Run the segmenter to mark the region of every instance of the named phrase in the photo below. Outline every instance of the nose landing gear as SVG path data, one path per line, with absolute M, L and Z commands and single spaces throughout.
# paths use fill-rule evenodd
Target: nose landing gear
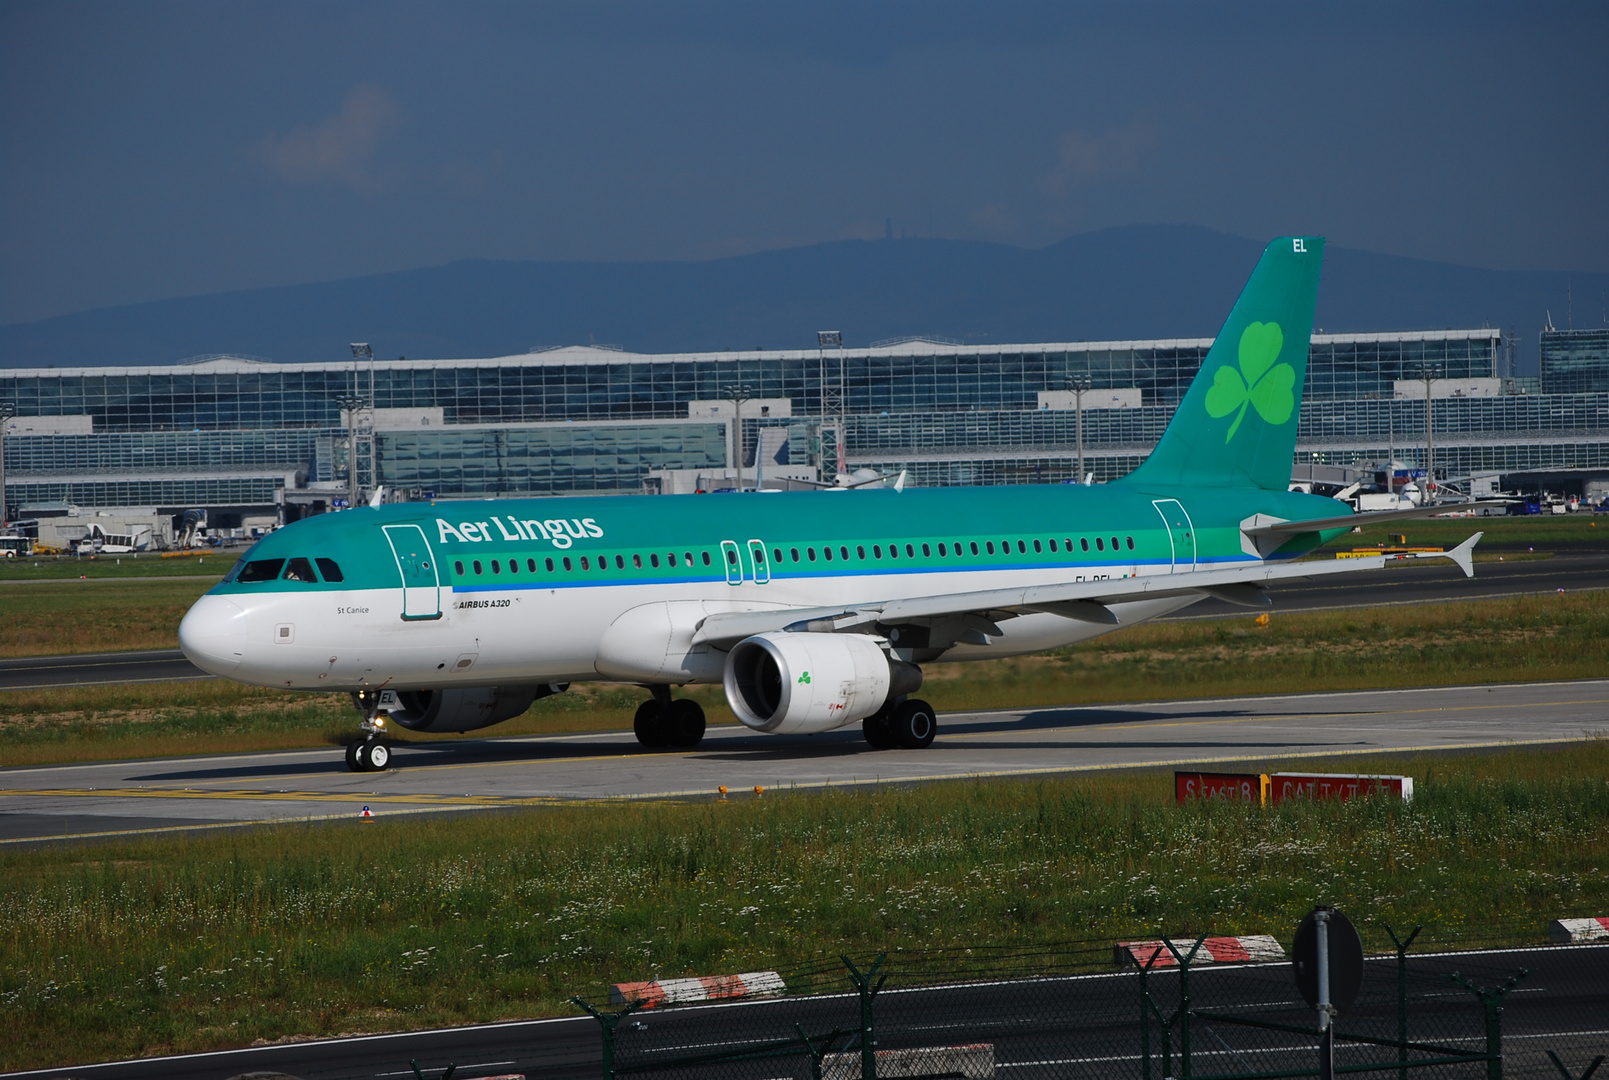
M 391 751 L 386 738 L 387 717 L 381 713 L 379 706 L 380 694 L 373 691 L 359 691 L 352 694 L 354 705 L 365 716 L 360 725 L 359 739 L 348 744 L 345 757 L 348 769 L 355 772 L 374 771 L 383 771 L 388 767 L 391 757 Z
M 669 687 L 651 687 L 654 697 L 640 706 L 634 720 L 634 733 L 641 746 L 651 749 L 672 748 L 686 749 L 698 746 L 705 734 L 706 722 L 701 705 L 690 699 L 671 699 Z

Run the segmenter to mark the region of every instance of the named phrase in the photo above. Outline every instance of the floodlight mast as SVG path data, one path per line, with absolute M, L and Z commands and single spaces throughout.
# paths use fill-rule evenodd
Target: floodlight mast
M 1083 484 L 1086 478 L 1084 448 L 1083 418 L 1082 395 L 1092 388 L 1092 380 L 1086 375 L 1066 379 L 1066 388 L 1075 394 L 1078 483 Z
M 0 527 L 9 523 L 9 503 L 6 497 L 6 476 L 4 450 L 5 429 L 9 426 L 9 420 L 16 415 L 16 405 L 11 402 L 2 402 L 0 406 Z
M 372 407 L 374 355 L 370 343 L 350 343 L 353 358 L 352 387 L 349 393 L 337 396 L 336 400 L 347 413 L 348 439 L 348 508 L 354 508 L 360 505 L 361 486 L 359 468 L 359 447 L 357 431 L 357 415 L 359 410 Z M 358 392 L 358 361 L 368 359 L 370 366 L 370 396 L 366 397 Z M 372 470 L 373 452 L 371 435 L 370 456 Z
M 734 407 L 734 418 L 732 422 L 733 438 L 733 461 L 737 470 L 738 492 L 743 491 L 743 467 L 742 454 L 743 438 L 741 409 L 744 402 L 753 398 L 753 389 L 745 384 L 732 384 L 723 388 L 722 396 L 733 401 Z M 756 490 L 758 487 L 759 449 L 757 445 L 757 471 Z
M 831 420 L 835 438 L 835 473 L 847 475 L 845 425 L 843 406 L 845 394 L 845 364 L 842 332 L 838 330 L 818 331 L 818 359 L 820 366 L 821 403 L 823 420 Z M 838 351 L 838 363 L 836 385 L 828 381 L 825 363 L 825 347 L 836 347 Z

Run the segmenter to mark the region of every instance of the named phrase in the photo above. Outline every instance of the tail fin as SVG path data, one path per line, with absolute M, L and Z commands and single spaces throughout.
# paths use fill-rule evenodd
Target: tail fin
M 1285 237 L 1270 242 L 1151 457 L 1121 482 L 1139 485 L 1261 488 L 1284 491 L 1290 482 L 1324 238 Z

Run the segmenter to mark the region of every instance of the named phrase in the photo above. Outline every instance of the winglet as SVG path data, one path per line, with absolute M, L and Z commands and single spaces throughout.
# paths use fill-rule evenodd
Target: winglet
M 372 495 L 368 503 L 369 508 L 379 508 L 383 503 L 385 490 L 383 485 L 378 485 Z
M 902 469 L 893 486 L 893 490 L 897 492 L 902 492 L 906 483 L 907 475 L 907 470 Z
M 1473 551 L 1476 545 L 1483 537 L 1484 532 L 1477 532 L 1447 553 L 1446 557 L 1454 561 L 1467 578 L 1472 578 L 1474 574 L 1473 565 Z

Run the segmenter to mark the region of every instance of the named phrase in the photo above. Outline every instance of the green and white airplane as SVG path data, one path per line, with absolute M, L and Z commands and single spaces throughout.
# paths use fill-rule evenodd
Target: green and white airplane
M 721 682 L 736 717 L 756 731 L 796 736 L 859 724 L 872 748 L 925 748 L 938 730 L 932 707 L 917 698 L 923 662 L 998 658 L 1059 647 L 1177 611 L 1208 596 L 1248 606 L 1267 605 L 1267 583 L 1380 568 L 1388 556 L 1317 562 L 1295 560 L 1359 523 L 1436 513 L 1437 507 L 1354 516 L 1331 499 L 1288 491 L 1323 245 L 1322 238 L 1289 237 L 1270 243 L 1153 454 L 1129 476 L 1111 484 L 435 502 L 364 508 L 299 521 L 264 538 L 186 614 L 178 634 L 184 653 L 203 670 L 241 682 L 292 690 L 351 692 L 364 720 L 347 762 L 355 771 L 386 767 L 388 723 L 426 732 L 463 732 L 506 721 L 575 681 L 606 680 L 640 684 L 653 694 L 637 713 L 635 735 L 647 747 L 693 747 L 702 739 L 706 721 L 696 701 L 672 698 L 672 686 Z M 1446 555 L 1470 575 L 1477 534 Z

